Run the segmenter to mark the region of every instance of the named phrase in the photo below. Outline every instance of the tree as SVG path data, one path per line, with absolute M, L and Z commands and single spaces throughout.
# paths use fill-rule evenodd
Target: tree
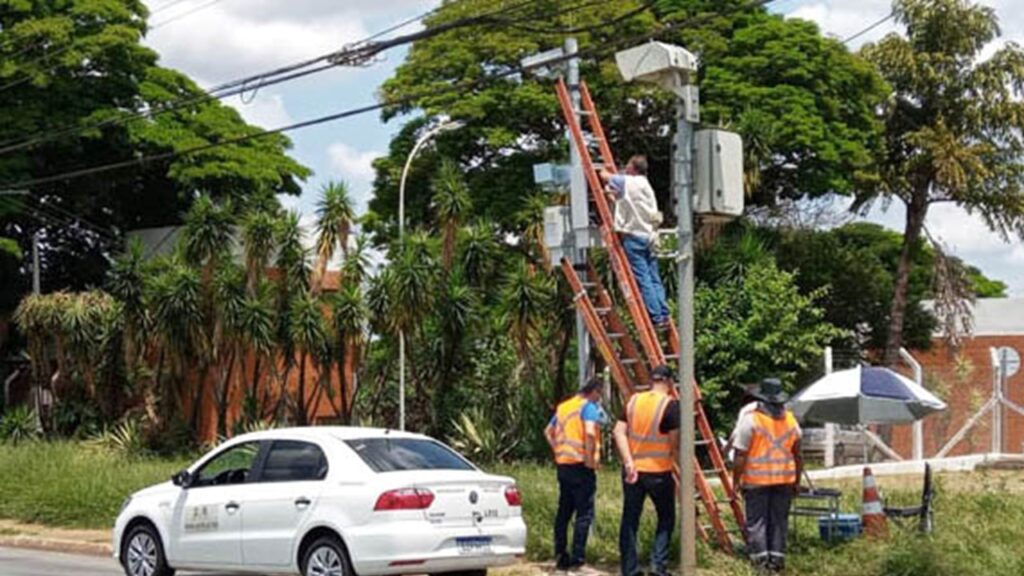
M 344 182 L 329 182 L 321 189 L 321 197 L 317 205 L 317 241 L 316 245 L 317 261 L 311 287 L 316 294 L 322 291 L 328 264 L 339 248 L 346 258 L 349 250 L 348 244 L 352 226 L 355 219 L 354 209 L 347 186 Z
M 5 0 L 0 5 L 0 148 L 16 147 L 0 152 L 0 189 L 16 183 L 160 153 L 176 152 L 262 131 L 245 123 L 236 111 L 215 99 L 128 121 L 129 117 L 189 101 L 201 101 L 205 93 L 185 75 L 158 66 L 156 53 L 141 44 L 146 28 L 147 9 L 141 0 L 42 0 L 30 2 Z M 111 254 L 118 251 L 124 230 L 178 224 L 197 193 L 241 199 L 250 195 L 295 194 L 310 171 L 286 155 L 291 142 L 282 135 L 271 135 L 176 158 L 98 174 L 32 186 L 24 204 L 30 207 L 42 201 L 103 225 L 110 240 L 80 224 L 69 226 L 49 218 L 42 219 L 21 208 L 7 214 L 0 210 L 0 234 L 16 241 L 24 251 L 35 231 L 43 229 L 43 282 L 48 286 L 79 288 L 102 284 Z M 4 283 L 3 290 L 17 289 L 15 296 L 0 298 L 0 304 L 18 300 L 28 282 Z
M 851 193 L 861 182 L 871 182 L 873 153 L 879 141 L 873 110 L 884 94 L 876 72 L 837 41 L 823 38 L 815 25 L 774 15 L 745 1 L 661 0 L 645 11 L 640 1 L 589 3 L 546 0 L 508 16 L 528 21 L 501 26 L 483 25 L 442 34 L 415 43 L 393 77 L 383 84 L 383 93 L 390 98 L 413 97 L 413 103 L 386 109 L 384 118 L 420 113 L 392 139 L 388 155 L 374 162 L 377 176 L 370 208 L 380 216 L 374 232 L 390 236 L 388 224 L 396 220 L 398 180 L 406 158 L 429 116 L 443 114 L 469 120 L 467 127 L 437 137 L 436 151 L 421 154 L 413 165 L 407 196 L 407 216 L 413 224 L 429 220 L 422 180 L 414 175 L 431 171 L 442 156 L 471 167 L 466 175 L 476 215 L 492 219 L 505 231 L 522 232 L 523 223 L 515 218 L 535 189 L 531 167 L 536 162 L 565 160 L 568 149 L 557 102 L 550 81 L 532 78 L 496 80 L 466 91 L 438 94 L 435 89 L 511 69 L 526 55 L 561 45 L 568 29 L 574 29 L 582 50 L 598 49 L 598 55 L 582 61 L 582 74 L 591 88 L 613 149 L 621 159 L 639 151 L 650 156 L 652 180 L 664 206 L 668 200 L 671 129 L 674 125 L 673 97 L 662 90 L 636 83 L 624 84 L 610 59 L 626 38 L 650 33 L 670 21 L 700 16 L 701 26 L 682 26 L 660 38 L 688 47 L 702 57 L 701 85 L 704 123 L 725 125 L 740 131 L 747 142 L 757 142 L 753 170 L 758 176 L 750 193 L 758 203 L 770 203 L 780 196 L 787 198 Z M 471 3 L 446 3 L 424 22 L 428 29 L 460 17 L 495 9 L 501 2 L 490 0 Z
M 440 169 L 433 182 L 433 189 L 432 208 L 442 235 L 442 251 L 441 256 L 442 266 L 446 274 L 450 272 L 455 254 L 456 240 L 460 225 L 472 207 L 470 197 L 459 166 L 450 160 L 442 161 Z
M 931 205 L 951 202 L 982 218 L 990 228 L 1006 238 L 1011 234 L 1024 235 L 1024 160 L 1024 109 L 1019 101 L 1024 81 L 1024 51 L 1013 42 L 1000 47 L 987 59 L 982 58 L 987 46 L 1000 35 L 995 11 L 965 0 L 896 0 L 893 5 L 897 21 L 906 28 L 906 35 L 891 34 L 875 44 L 864 46 L 863 55 L 876 66 L 893 91 L 880 110 L 885 129 L 885 149 L 880 158 L 881 187 L 861 193 L 857 206 L 866 206 L 877 198 L 898 199 L 906 206 L 903 243 L 896 275 L 889 318 L 889 328 L 883 361 L 888 364 L 895 363 L 904 340 L 905 313 L 912 265 Z

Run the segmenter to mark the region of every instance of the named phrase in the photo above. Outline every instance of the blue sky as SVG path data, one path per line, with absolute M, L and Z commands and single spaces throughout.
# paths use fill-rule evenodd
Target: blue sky
M 152 24 L 183 16 L 153 30 L 146 42 L 160 53 L 163 64 L 187 72 L 203 86 L 211 86 L 331 51 L 437 6 L 437 0 L 225 0 L 189 15 L 184 13 L 203 6 L 208 0 L 190 0 L 163 10 L 172 0 L 144 0 L 155 13 Z M 347 181 L 362 207 L 369 198 L 372 181 L 371 159 L 382 154 L 403 118 L 384 125 L 377 114 L 369 114 L 292 133 L 295 157 L 315 171 L 300 198 L 285 198 L 285 204 L 309 215 L 315 203 L 318 189 L 326 180 L 341 179 Z M 271 128 L 375 102 L 377 89 L 405 56 L 401 49 L 386 54 L 386 59 L 366 68 L 333 70 L 262 90 L 247 104 L 235 99 L 230 102 L 253 124 Z M 1024 244 L 1018 238 L 1007 244 L 986 229 L 980 220 L 953 206 L 940 205 L 933 208 L 928 220 L 929 229 L 956 254 L 981 267 L 989 276 L 1008 282 L 1014 295 L 1024 296 Z M 843 39 L 864 29 L 890 12 L 889 0 L 777 0 L 771 6 L 776 12 L 817 22 L 826 33 Z M 1005 40 L 1024 42 L 1024 12 L 1014 5 L 1020 0 L 991 0 L 985 3 L 995 8 L 1001 19 Z M 903 207 L 896 201 L 887 210 L 875 209 L 867 218 L 895 229 L 902 229 Z M 895 29 L 889 23 L 857 39 L 850 47 L 876 39 Z

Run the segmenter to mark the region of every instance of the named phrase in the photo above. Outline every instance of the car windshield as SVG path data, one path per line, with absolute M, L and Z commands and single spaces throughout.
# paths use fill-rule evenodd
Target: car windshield
M 415 438 L 370 438 L 366 439 L 347 440 L 346 444 L 355 451 L 370 468 L 378 473 L 387 472 L 423 470 L 471 470 L 475 469 L 468 461 L 449 448 L 435 441 Z

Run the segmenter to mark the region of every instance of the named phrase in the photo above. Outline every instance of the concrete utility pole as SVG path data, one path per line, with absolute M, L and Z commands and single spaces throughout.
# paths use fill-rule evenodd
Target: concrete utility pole
M 681 517 L 681 574 L 696 575 L 696 537 L 695 466 L 695 419 L 694 410 L 695 398 L 693 386 L 696 381 L 694 349 L 694 249 L 693 178 L 694 123 L 699 121 L 699 93 L 697 87 L 689 83 L 682 73 L 677 72 L 675 76 L 677 99 L 677 127 L 673 150 L 673 196 L 677 202 L 678 254 L 677 268 L 679 292 L 678 328 L 681 351 L 679 377 L 681 418 L 680 423 L 681 434 L 679 455 L 682 480 Z
M 539 164 L 535 166 L 535 181 L 553 190 L 564 191 L 567 185 L 570 196 L 568 225 L 572 233 L 552 239 L 556 244 L 548 244 L 555 266 L 560 258 L 559 254 L 566 254 L 575 266 L 587 263 L 587 251 L 591 244 L 591 229 L 589 209 L 589 190 L 582 163 L 581 153 L 576 147 L 571 134 L 567 128 L 566 135 L 570 145 L 570 163 L 566 165 Z M 529 56 L 521 60 L 521 67 L 539 77 L 563 76 L 579 123 L 581 106 L 580 75 L 577 39 L 571 37 L 566 39 L 562 47 Z M 591 362 L 591 341 L 581 314 L 577 310 L 576 317 L 578 384 L 580 389 L 593 374 Z
M 576 148 L 572 135 L 567 133 L 567 138 L 570 143 L 570 179 L 571 213 L 575 243 L 572 252 L 573 263 L 578 265 L 587 263 L 587 249 L 589 245 L 589 211 L 588 186 L 583 169 L 581 154 Z M 563 51 L 566 56 L 573 56 L 567 60 L 566 83 L 573 101 L 573 108 L 577 116 L 577 123 L 580 122 L 579 113 L 581 105 L 579 58 L 574 56 L 578 53 L 578 44 L 576 38 L 566 38 Z M 582 389 L 591 375 L 590 355 L 591 343 L 581 312 L 577 311 L 576 318 L 578 389 Z

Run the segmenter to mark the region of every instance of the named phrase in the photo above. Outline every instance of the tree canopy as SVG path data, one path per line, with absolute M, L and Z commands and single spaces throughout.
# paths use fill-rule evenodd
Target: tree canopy
M 637 43 L 668 23 L 694 18 L 700 25 L 682 25 L 660 38 L 694 50 L 702 60 L 701 82 L 704 124 L 726 126 L 742 133 L 746 142 L 750 191 L 755 202 L 770 203 L 777 198 L 845 194 L 872 183 L 871 162 L 878 141 L 873 109 L 884 93 L 883 85 L 869 64 L 849 53 L 841 43 L 823 37 L 813 23 L 785 18 L 738 1 L 663 0 L 644 11 L 640 1 L 610 3 L 540 2 L 524 13 L 528 22 L 485 25 L 442 34 L 413 44 L 408 57 L 381 89 L 388 98 L 413 97 L 413 104 L 387 109 L 384 118 L 418 114 L 393 139 L 387 156 L 376 161 L 375 195 L 369 207 L 378 214 L 378 232 L 396 220 L 398 180 L 408 152 L 430 116 L 445 114 L 471 121 L 465 128 L 439 136 L 435 153 L 424 152 L 414 164 L 407 191 L 407 212 L 413 223 L 429 221 L 429 178 L 441 155 L 455 157 L 466 171 L 475 213 L 493 218 L 506 230 L 518 230 L 515 215 L 524 207 L 534 188 L 531 167 L 536 162 L 565 160 L 568 150 L 551 81 L 530 77 L 492 81 L 465 92 L 415 97 L 433 89 L 509 70 L 525 56 L 560 45 L 569 34 L 578 38 L 581 49 L 599 52 L 582 60 L 582 75 L 588 82 L 615 150 L 621 158 L 639 152 L 649 155 L 653 184 L 667 201 L 670 135 L 674 114 L 670 96 L 655 88 L 621 81 L 611 57 L 630 38 Z M 428 29 L 460 17 L 493 9 L 501 3 L 490 0 L 475 3 L 449 2 L 424 22 Z
M 0 0 L 0 149 L 13 147 L 0 153 L 0 187 L 105 164 L 211 144 L 260 131 L 244 122 L 238 113 L 215 99 L 125 122 L 126 117 L 184 101 L 199 101 L 204 94 L 186 75 L 159 66 L 157 54 L 140 43 L 147 29 L 147 9 L 140 0 Z M 130 168 L 30 187 L 30 196 L 21 202 L 7 201 L 9 214 L 0 213 L 0 232 L 27 248 L 27 239 L 36 229 L 44 229 L 44 283 L 52 288 L 77 287 L 100 283 L 109 240 L 76 226 L 67 227 L 25 209 L 47 203 L 96 223 L 116 238 L 123 230 L 177 223 L 197 193 L 242 199 L 255 194 L 299 193 L 299 183 L 311 173 L 286 154 L 291 142 L 284 136 L 274 135 Z M 60 269 L 74 269 L 74 274 L 59 274 Z
M 1011 234 L 1024 235 L 1024 53 L 1020 46 L 1010 41 L 985 58 L 987 48 L 999 35 L 998 19 L 993 9 L 965 0 L 896 0 L 893 5 L 896 19 L 905 29 L 905 34 L 893 33 L 861 50 L 891 86 L 891 93 L 880 109 L 884 128 L 884 150 L 879 159 L 881 187 L 864 191 L 857 200 L 864 206 L 881 197 L 898 199 L 906 205 L 904 239 L 894 287 L 885 355 L 886 364 L 894 362 L 903 340 L 904 315 L 912 261 L 924 229 L 929 207 L 936 203 L 953 203 L 978 216 L 992 229 L 1007 239 Z

